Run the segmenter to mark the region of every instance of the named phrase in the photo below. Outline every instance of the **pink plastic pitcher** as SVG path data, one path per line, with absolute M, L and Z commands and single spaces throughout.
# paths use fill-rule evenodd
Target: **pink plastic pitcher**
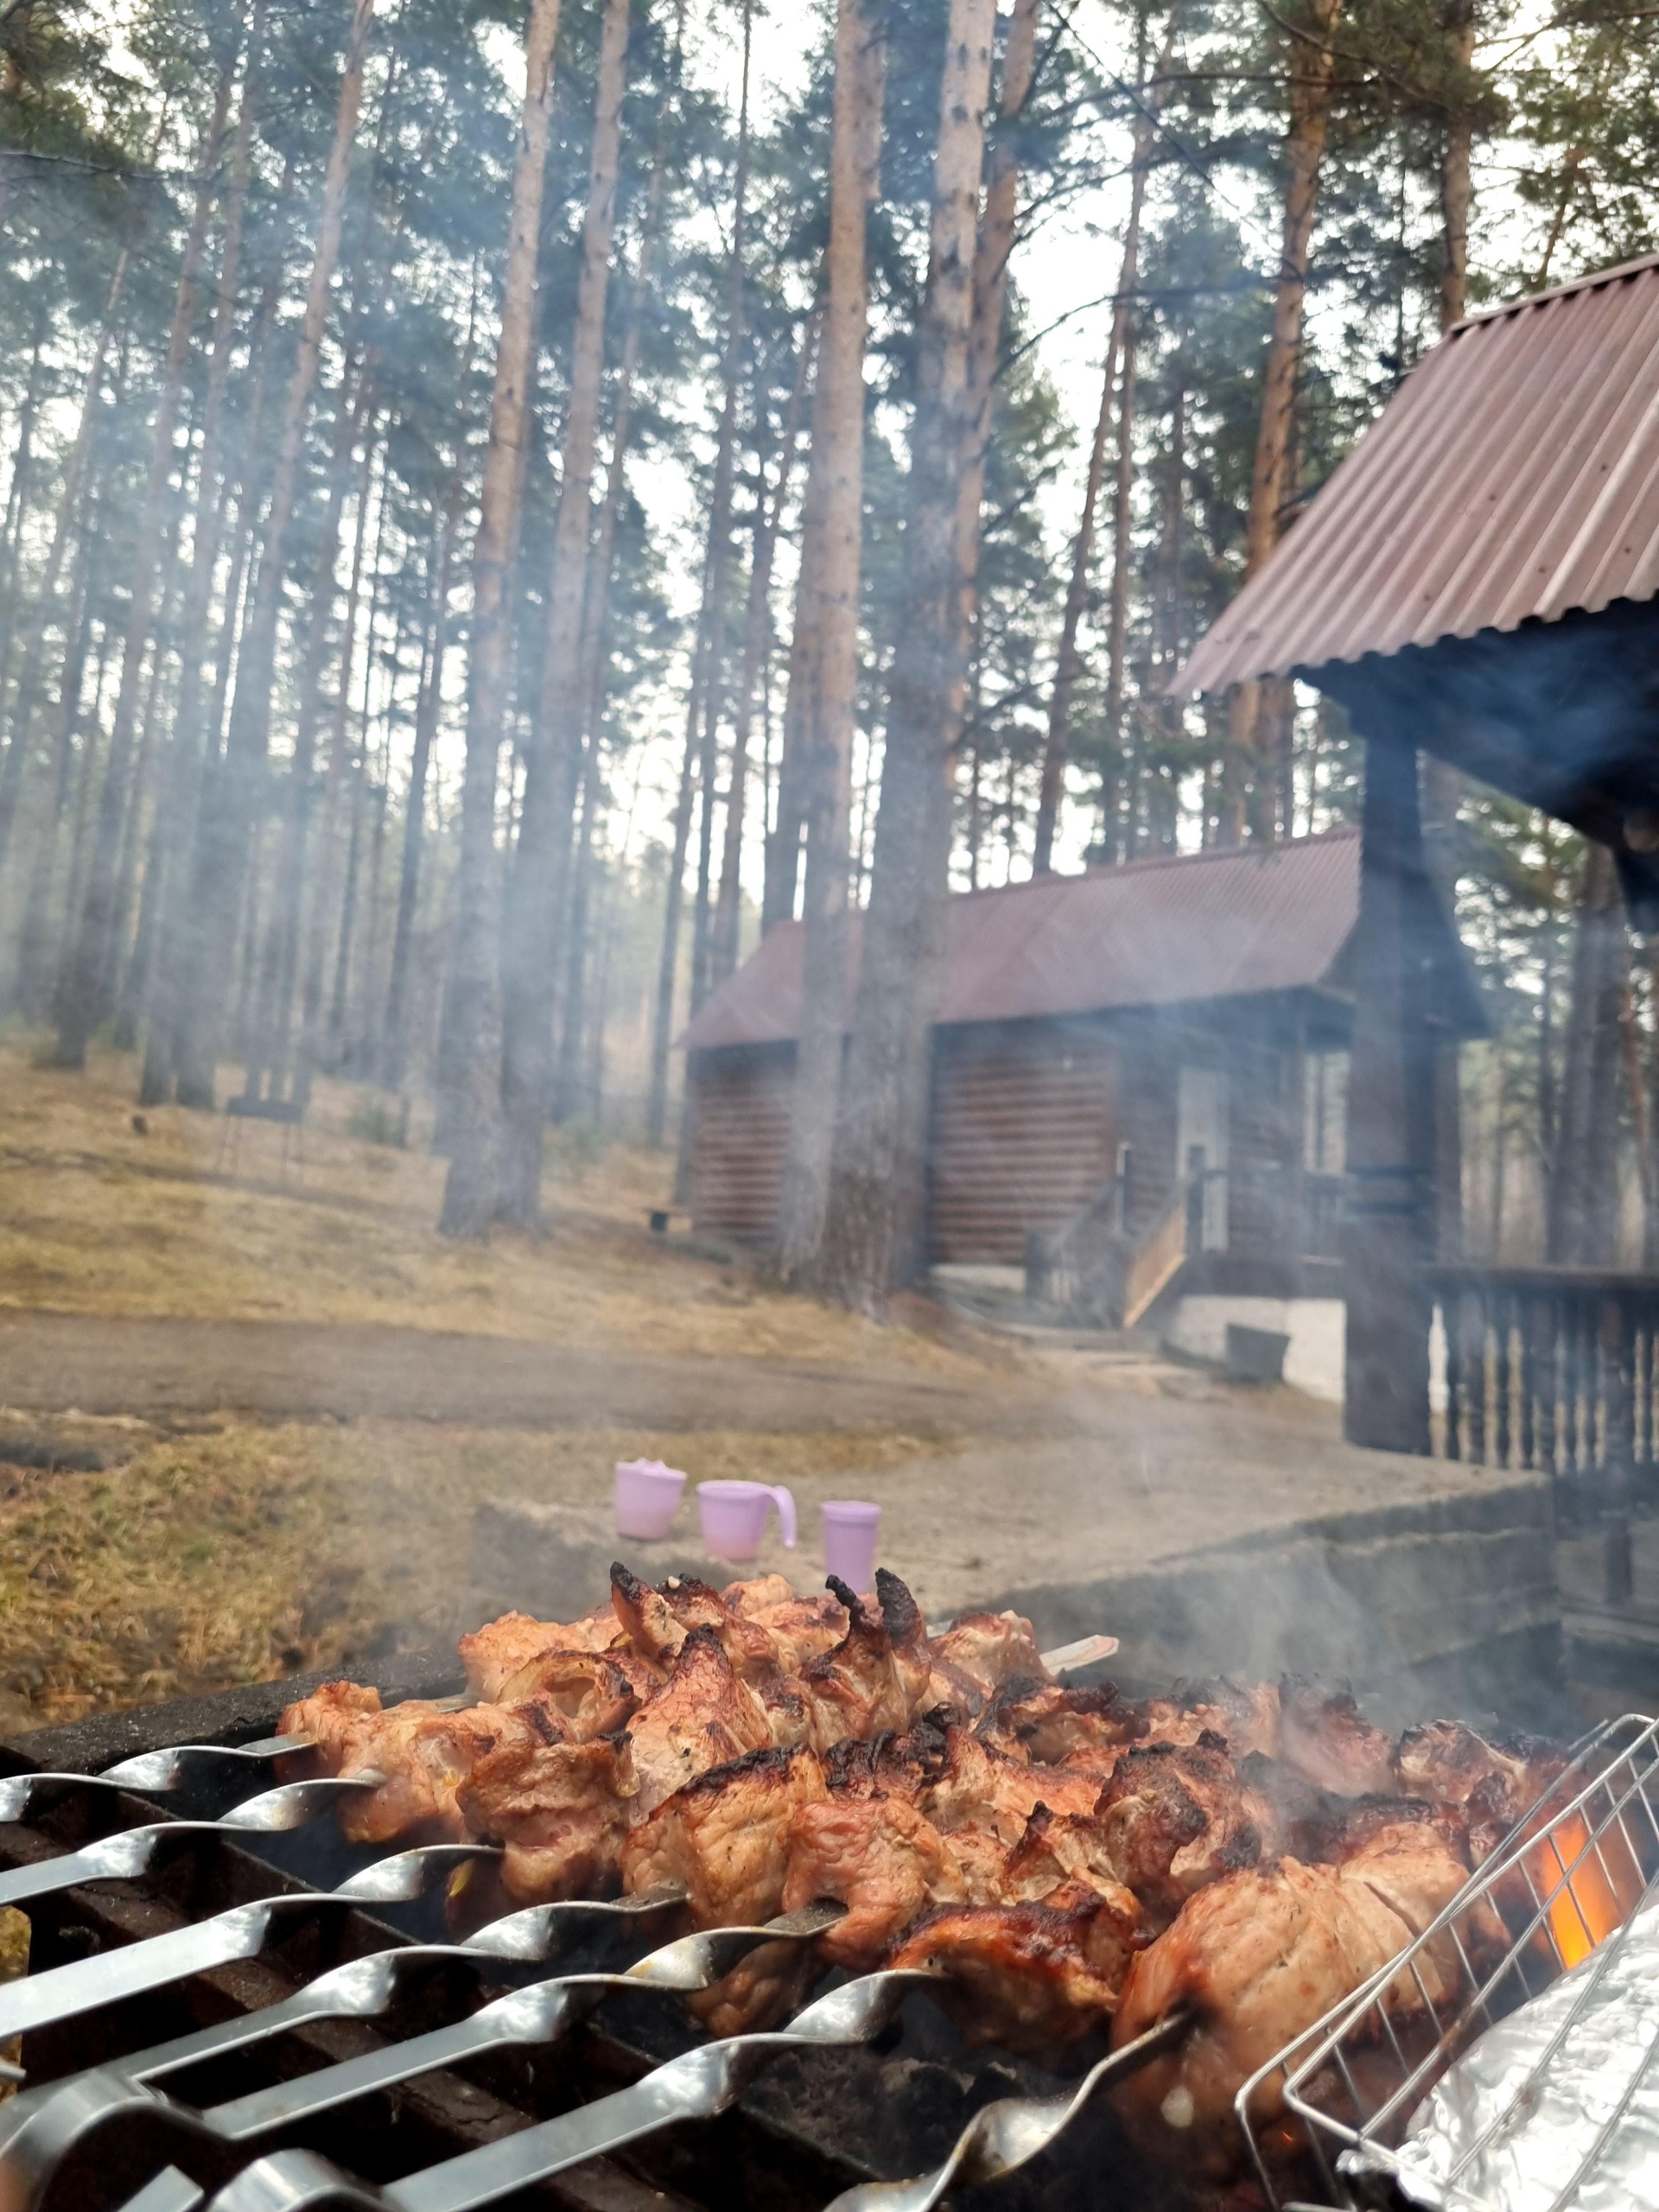
M 654 1459 L 615 1464 L 615 1519 L 619 1535 L 641 1541 L 658 1541 L 669 1534 L 681 1500 L 687 1476 Z
M 707 1481 L 697 1484 L 699 1510 L 704 1548 L 711 1557 L 737 1560 L 753 1560 L 760 1553 L 770 1505 L 777 1504 L 785 1548 L 794 1548 L 797 1539 L 797 1516 L 793 1497 L 787 1488 L 746 1481 Z
M 879 1503 L 854 1501 L 828 1501 L 822 1505 L 825 1572 L 844 1582 L 856 1593 L 869 1592 L 874 1583 L 875 1556 L 881 1512 Z

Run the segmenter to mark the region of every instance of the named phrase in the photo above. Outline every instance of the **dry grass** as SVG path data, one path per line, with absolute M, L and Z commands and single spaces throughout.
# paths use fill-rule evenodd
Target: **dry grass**
M 346 1134 L 359 1094 L 346 1085 L 321 1084 L 302 1166 L 283 1170 L 280 1130 L 174 1109 L 152 1110 L 134 1128 L 135 1065 L 130 1058 L 100 1054 L 80 1077 L 34 1066 L 28 1039 L 14 1037 L 0 1048 L 0 1306 L 126 1316 L 181 1315 L 366 1322 L 503 1335 L 576 1347 L 925 1368 L 982 1376 L 988 1359 L 1013 1368 L 1014 1354 L 957 1332 L 918 1303 L 900 1325 L 882 1329 L 768 1285 L 748 1259 L 695 1253 L 648 1234 L 646 1212 L 665 1200 L 671 1169 L 664 1155 L 614 1147 L 596 1162 L 549 1160 L 548 1235 L 456 1246 L 435 1234 L 445 1164 L 423 1150 L 365 1143 Z
M 0 1422 L 0 1732 L 8 1734 L 106 1708 L 195 1693 L 448 1642 L 466 1624 L 466 1567 L 475 1505 L 488 1496 L 599 1499 L 619 1456 L 666 1456 L 698 1480 L 739 1474 L 770 1480 L 873 1473 L 938 1447 L 912 1438 L 712 1432 L 670 1437 L 645 1433 L 480 1432 L 417 1423 L 223 1427 L 169 1436 L 130 1422 L 92 1421 L 29 1425 L 29 1452 L 48 1436 L 120 1462 L 100 1473 L 25 1472 L 4 1461 L 24 1428 L 15 1417 Z

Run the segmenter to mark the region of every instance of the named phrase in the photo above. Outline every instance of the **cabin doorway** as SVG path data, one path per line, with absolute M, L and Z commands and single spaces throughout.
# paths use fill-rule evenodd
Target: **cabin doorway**
M 1229 1107 L 1227 1077 L 1224 1070 L 1184 1065 L 1179 1071 L 1177 1168 L 1187 1188 L 1190 1250 L 1225 1251 L 1229 1242 L 1228 1161 Z

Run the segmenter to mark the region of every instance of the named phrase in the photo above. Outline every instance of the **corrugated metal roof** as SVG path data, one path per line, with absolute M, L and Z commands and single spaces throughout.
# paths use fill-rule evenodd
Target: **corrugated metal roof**
M 1052 875 L 995 890 L 953 895 L 949 903 L 942 1023 L 966 1023 L 1199 1001 L 1318 985 L 1327 977 L 1356 923 L 1360 891 L 1357 833 L 1345 830 L 1279 846 L 1150 859 L 1073 876 Z M 706 1001 L 680 1041 L 690 1049 L 785 1041 L 797 1034 L 802 986 L 803 926 L 792 922 L 775 927 L 748 962 Z M 850 965 L 855 978 L 859 938 L 855 923 Z
M 1410 372 L 1376 421 L 1314 498 L 1305 514 L 1206 635 L 1175 682 L 1182 694 L 1454 638 L 1604 608 L 1615 600 L 1648 601 L 1659 590 L 1659 255 L 1498 308 L 1456 327 Z

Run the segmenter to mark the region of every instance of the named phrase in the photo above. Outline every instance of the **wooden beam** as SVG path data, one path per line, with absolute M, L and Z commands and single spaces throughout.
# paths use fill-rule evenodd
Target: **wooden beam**
M 1368 738 L 1362 836 L 1360 912 L 1351 966 L 1355 1007 L 1347 1146 L 1345 1433 L 1351 1443 L 1424 1454 L 1430 1449 L 1428 1350 L 1431 1300 L 1421 1270 L 1433 1253 L 1435 1105 L 1433 1036 L 1422 1017 L 1431 955 L 1423 919 L 1432 910 L 1423 853 L 1415 747 L 1379 727 L 1364 732 Z

